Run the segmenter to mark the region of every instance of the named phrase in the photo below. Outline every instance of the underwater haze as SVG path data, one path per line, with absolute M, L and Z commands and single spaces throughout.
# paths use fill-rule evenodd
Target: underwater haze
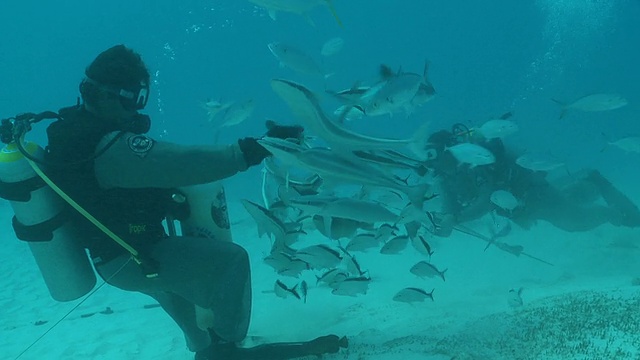
M 435 96 L 423 104 L 384 115 L 355 118 L 342 124 L 352 131 L 376 137 L 409 138 L 426 122 L 431 132 L 450 128 L 458 122 L 472 129 L 509 112 L 519 131 L 504 138 L 505 145 L 519 153 L 536 153 L 563 164 L 562 176 L 595 168 L 636 205 L 640 199 L 640 0 L 530 0 L 526 1 L 332 0 L 335 14 L 322 4 L 303 15 L 279 11 L 274 21 L 267 10 L 247 0 L 26 1 L 0 3 L 0 119 L 26 112 L 54 111 L 76 103 L 85 67 L 103 50 L 122 43 L 141 54 L 152 75 L 151 98 L 144 112 L 152 117 L 151 137 L 186 144 L 227 144 L 247 136 L 263 136 L 267 119 L 284 124 L 301 123 L 271 85 L 271 79 L 288 79 L 309 88 L 331 119 L 341 100 L 329 93 L 382 82 L 380 67 L 387 64 L 395 75 L 405 72 L 422 74 L 426 61 Z M 541 220 L 528 229 L 515 225 L 503 241 L 524 247 L 525 255 L 502 251 L 457 231 L 447 238 L 432 238 L 433 261 L 446 270 L 446 279 L 414 277 L 408 266 L 424 258 L 409 247 L 398 255 L 383 255 L 375 251 L 357 255 L 361 265 L 369 271 L 371 282 L 368 293 L 342 297 L 315 285 L 317 273 L 307 274 L 309 289 L 306 303 L 294 298 L 280 298 L 273 293 L 274 280 L 282 278 L 263 262 L 271 241 L 258 235 L 256 224 L 239 201 L 263 202 L 261 165 L 224 180 L 234 240 L 247 249 L 251 257 L 254 294 L 253 316 L 249 336 L 253 342 L 302 340 L 330 333 L 349 336 L 350 347 L 322 359 L 640 359 L 640 229 L 605 224 L 586 232 L 567 232 Z M 0 269 L 0 359 L 192 359 L 179 328 L 145 296 L 105 286 L 75 309 L 76 302 L 58 303 L 51 299 L 27 246 L 16 238 L 10 223 L 14 213 L 6 200 L 0 206 L 3 254 Z M 294 70 L 271 52 L 269 43 L 285 43 L 311 58 L 322 69 L 321 75 Z M 254 107 L 246 118 L 232 118 L 223 126 L 221 116 L 211 119 L 206 104 L 214 102 L 238 104 L 251 99 Z M 433 299 L 409 304 L 392 298 L 404 287 L 434 288 Z M 594 109 L 592 94 L 616 95 L 624 99 L 624 105 Z M 304 244 L 333 243 L 313 228 L 303 238 Z M 44 146 L 44 124 L 39 124 L 28 137 Z M 480 232 L 487 232 L 488 216 L 468 225 Z M 613 142 L 634 137 L 637 144 L 613 146 Z M 336 48 L 320 52 L 332 38 Z M 300 280 L 285 277 L 288 285 Z

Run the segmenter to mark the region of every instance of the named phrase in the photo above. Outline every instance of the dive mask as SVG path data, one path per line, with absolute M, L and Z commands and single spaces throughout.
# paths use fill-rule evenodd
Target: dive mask
M 135 111 L 144 109 L 148 102 L 149 96 L 149 84 L 142 80 L 136 90 L 131 90 L 119 88 L 101 83 L 86 76 L 85 81 L 104 90 L 113 94 L 118 95 L 121 105 L 122 103 L 123 108 L 129 111 Z

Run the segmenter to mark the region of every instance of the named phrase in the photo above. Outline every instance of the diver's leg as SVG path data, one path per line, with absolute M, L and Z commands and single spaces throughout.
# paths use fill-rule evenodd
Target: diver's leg
M 246 251 L 238 245 L 233 243 L 201 238 L 179 237 L 170 237 L 162 240 L 154 247 L 151 257 L 159 263 L 158 280 L 163 283 L 163 288 L 178 295 L 191 303 L 214 312 L 214 324 L 213 329 L 218 336 L 229 342 L 238 342 L 244 339 L 248 330 L 251 310 L 251 285 L 249 261 Z
M 166 292 L 150 294 L 173 319 L 183 332 L 186 340 L 188 349 L 194 352 L 207 348 L 211 342 L 208 332 L 201 329 L 197 326 L 195 306 L 180 296 Z
M 640 226 L 640 211 L 636 205 L 625 195 L 616 188 L 605 178 L 597 171 L 595 170 L 589 173 L 588 178 L 591 181 L 597 186 L 603 199 L 606 201 L 609 206 L 619 212 L 619 218 L 613 220 L 614 225 L 617 221 L 621 225 L 632 227 L 636 227 Z
M 106 263 L 95 266 L 97 271 L 105 281 L 112 285 L 124 290 L 142 292 L 154 298 L 173 319 L 182 330 L 185 336 L 188 348 L 193 351 L 197 351 L 205 348 L 210 345 L 209 333 L 198 328 L 195 313 L 195 306 L 180 296 L 170 293 L 171 287 L 167 282 L 160 278 L 147 278 L 141 270 L 140 266 L 136 262 L 132 260 L 130 255 L 123 255 Z M 160 264 L 163 268 L 165 264 Z
M 538 218 L 549 222 L 556 227 L 569 232 L 578 232 L 591 230 L 610 221 L 613 215 L 611 209 L 607 207 L 598 205 L 584 206 L 577 204 L 573 204 L 565 201 L 548 207 L 543 211 L 538 211 Z

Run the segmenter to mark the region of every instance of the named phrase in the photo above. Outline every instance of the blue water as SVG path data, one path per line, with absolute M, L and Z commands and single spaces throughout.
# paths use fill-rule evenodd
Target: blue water
M 254 99 L 257 104 L 253 117 L 239 126 L 223 129 L 219 142 L 231 142 L 240 137 L 262 135 L 266 118 L 286 123 L 295 122 L 283 101 L 270 89 L 269 79 L 280 77 L 298 81 L 317 91 L 348 88 L 356 82 L 374 79 L 380 64 L 420 73 L 426 58 L 430 63 L 430 78 L 439 95 L 410 116 L 383 117 L 351 124 L 356 130 L 375 135 L 405 137 L 427 120 L 436 128 L 448 128 L 457 121 L 475 125 L 511 110 L 521 130 L 506 143 L 524 150 L 542 151 L 568 164 L 573 171 L 586 166 L 597 168 L 620 183 L 621 188 L 639 193 L 633 185 L 640 180 L 637 154 L 626 154 L 614 149 L 602 150 L 608 140 L 640 134 L 640 0 L 535 0 L 527 1 L 335 0 L 335 7 L 345 26 L 340 28 L 327 9 L 320 6 L 310 14 L 315 27 L 300 16 L 280 13 L 277 22 L 270 19 L 265 11 L 244 0 L 177 1 L 159 0 L 86 2 L 77 0 L 53 1 L 20 1 L 0 4 L 0 117 L 5 118 L 21 112 L 52 110 L 75 103 L 84 69 L 99 52 L 121 42 L 141 53 L 153 76 L 152 98 L 146 110 L 153 120 L 152 136 L 182 143 L 213 143 L 214 132 L 199 104 L 209 98 L 228 100 Z M 345 40 L 343 51 L 323 61 L 326 69 L 334 74 L 325 83 L 280 67 L 265 45 L 277 40 L 294 45 L 319 60 L 322 43 L 336 36 Z M 559 109 L 550 99 L 569 101 L 591 93 L 619 93 L 629 100 L 629 105 L 615 111 L 596 113 L 574 113 L 558 121 Z M 259 188 L 255 185 L 259 169 L 253 169 L 228 181 L 230 199 L 240 198 L 239 189 L 247 184 L 251 185 L 241 196 L 258 200 Z M 31 136 L 43 142 L 42 132 L 37 128 Z

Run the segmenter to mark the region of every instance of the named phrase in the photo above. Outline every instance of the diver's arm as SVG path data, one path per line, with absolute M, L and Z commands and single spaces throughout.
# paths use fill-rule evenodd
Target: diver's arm
M 143 135 L 137 135 L 130 133 L 126 133 L 95 160 L 95 173 L 101 188 L 143 188 L 148 187 L 167 188 L 207 183 L 226 178 L 248 168 L 238 144 L 223 146 L 188 146 L 153 140 Z M 112 133 L 105 136 L 95 150 L 99 153 L 118 133 Z

